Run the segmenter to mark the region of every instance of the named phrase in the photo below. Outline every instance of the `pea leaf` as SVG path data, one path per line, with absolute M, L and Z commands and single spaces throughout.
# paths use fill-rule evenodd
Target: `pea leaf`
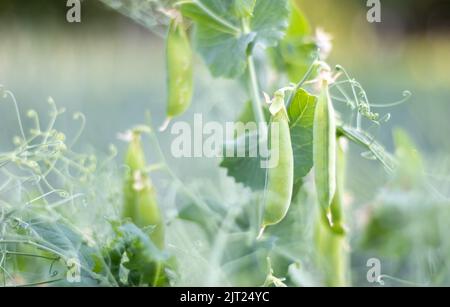
M 288 25 L 289 10 L 287 0 L 257 0 L 254 10 L 253 17 L 251 20 L 251 30 L 257 34 L 256 42 L 264 47 L 271 47 L 277 45 L 278 41 L 283 38 L 286 29 Z
M 167 285 L 168 281 L 168 276 L 166 270 L 171 259 L 167 253 L 158 249 L 150 239 L 148 235 L 132 223 L 127 222 L 123 224 L 113 224 L 113 228 L 116 236 L 110 244 L 104 251 L 112 273 L 115 276 L 116 280 L 120 280 L 120 273 L 122 264 L 129 271 L 128 276 L 128 285 L 145 285 L 160 286 Z
M 150 0 L 146 1 L 138 0 L 99 0 L 111 8 L 140 24 L 150 30 L 162 35 L 165 29 L 168 25 L 170 20 L 167 15 L 162 11 L 171 8 L 176 0 Z
M 253 12 L 256 2 L 256 0 L 234 0 L 234 8 L 236 16 L 241 17 L 247 17 L 252 16 Z
M 312 154 L 313 123 L 316 100 L 315 96 L 311 95 L 303 89 L 299 89 L 294 95 L 291 103 L 287 110 L 290 119 L 291 135 L 294 157 L 294 183 L 300 183 L 296 186 L 301 186 L 301 179 L 308 174 L 313 165 Z M 260 156 L 253 158 L 248 156 L 250 139 L 257 137 L 255 132 L 254 134 L 249 133 L 236 138 L 236 143 L 241 143 L 245 140 L 245 146 L 247 146 L 246 157 L 225 157 L 220 166 L 227 169 L 228 175 L 233 177 L 238 182 L 254 190 L 263 190 L 265 185 L 266 170 L 262 168 L 260 164 L 261 160 Z M 248 122 L 254 120 L 250 107 L 247 103 L 243 112 L 239 118 L 244 119 Z
M 289 20 L 289 24 L 285 36 L 276 47 L 272 48 L 269 53 L 276 68 L 281 71 L 286 72 L 290 81 L 295 82 L 299 81 L 307 71 L 314 59 L 317 51 L 317 45 L 310 40 L 311 30 L 310 24 L 297 4 L 292 0 L 290 2 L 291 12 Z
M 196 30 L 194 35 L 196 47 L 204 59 L 214 77 L 234 78 L 242 74 L 246 68 L 246 59 L 249 47 L 257 44 L 263 47 L 275 46 L 282 37 L 287 25 L 288 12 L 287 0 L 260 0 L 256 1 L 248 0 L 233 1 L 227 0 L 192 0 L 181 5 L 183 15 L 194 21 L 196 25 Z
M 94 280 L 93 276 L 96 275 L 92 273 L 96 264 L 96 258 L 101 252 L 94 247 L 89 246 L 85 240 L 81 235 L 70 228 L 70 226 L 60 222 L 52 222 L 47 220 L 35 218 L 27 221 L 26 236 L 30 242 L 36 242 L 46 249 L 48 252 L 52 251 L 64 256 L 66 258 L 61 260 L 75 259 L 80 265 L 81 283 L 82 285 L 96 284 L 101 281 L 99 274 Z
M 211 73 L 215 77 L 221 77 L 232 78 L 242 74 L 246 68 L 246 51 L 250 43 L 254 40 L 255 34 L 253 33 L 240 35 L 239 37 L 220 32 L 213 31 L 207 28 L 198 28 L 196 33 L 197 47 L 209 68 Z
M 284 40 L 288 40 L 297 37 L 303 36 L 310 35 L 311 31 L 311 28 L 309 23 L 302 11 L 295 2 L 294 0 L 290 0 L 289 4 L 290 6 L 290 12 L 289 23 L 288 27 L 286 31 L 286 35 Z
M 238 17 L 233 12 L 233 1 L 225 0 L 220 0 L 216 1 L 212 0 L 193 0 L 182 4 L 181 8 L 182 14 L 195 22 L 200 29 L 208 29 L 233 35 L 239 32 L 240 30 Z
M 261 168 L 261 158 L 258 154 L 256 157 L 251 157 L 250 153 L 253 148 L 251 148 L 250 144 L 255 144 L 258 140 L 258 136 L 255 131 L 238 136 L 232 146 L 235 146 L 235 153 L 238 150 L 242 150 L 246 153 L 244 157 L 225 157 L 220 165 L 222 167 L 227 169 L 228 176 L 232 176 L 237 182 L 242 183 L 254 190 L 261 190 L 265 188 L 266 170 L 267 169 Z
M 294 95 L 291 103 L 288 109 L 288 114 L 290 119 L 291 135 L 294 157 L 294 162 L 295 166 L 294 171 L 294 178 L 295 182 L 308 174 L 313 166 L 313 129 L 314 113 L 316 102 L 316 97 L 310 94 L 303 89 L 299 89 Z

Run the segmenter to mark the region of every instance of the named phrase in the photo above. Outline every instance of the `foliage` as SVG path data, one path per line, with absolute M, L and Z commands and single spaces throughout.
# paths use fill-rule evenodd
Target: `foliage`
M 396 133 L 397 151 L 395 158 L 367 132 L 374 126 L 379 127 L 390 118 L 381 115 L 373 109 L 397 105 L 411 95 L 405 91 L 403 100 L 389 105 L 371 105 L 363 87 L 341 66 L 331 67 L 326 61 L 331 45 L 329 36 L 320 31 L 313 34 L 310 25 L 295 1 L 279 0 L 208 0 L 165 1 L 101 0 L 108 5 L 151 29 L 166 29 L 174 21 L 190 29 L 192 36 L 182 33 L 183 49 L 167 50 L 172 59 L 182 56 L 193 47 L 203 59 L 212 76 L 235 79 L 247 90 L 249 101 L 244 103 L 238 122 L 258 122 L 268 129 L 273 120 L 285 123 L 283 149 L 289 169 L 282 176 L 260 167 L 261 157 L 226 157 L 221 161 L 216 184 L 205 180 L 182 181 L 167 162 L 151 124 L 139 126 L 139 133 L 144 131 L 158 162 L 147 165 L 142 145 L 126 136 L 136 136 L 136 129 L 121 136 L 131 143 L 125 162 L 125 177 L 119 170 L 124 164 L 115 160 L 115 147 L 107 157 L 75 153 L 74 148 L 84 126 L 84 115 L 76 114 L 74 118 L 82 121 L 82 126 L 72 142 L 67 142 L 64 134 L 55 129 L 56 118 L 64 112 L 50 99 L 51 115 L 48 127 L 44 130 L 35 110 L 27 113 L 35 126 L 26 134 L 17 102 L 10 91 L 2 89 L 3 96 L 12 101 L 19 126 L 20 135 L 14 138 L 14 150 L 0 154 L 0 209 L 0 266 L 3 285 L 71 284 L 67 274 L 79 278 L 77 285 L 146 286 L 191 285 L 230 285 L 299 286 L 318 285 L 349 286 L 349 240 L 346 223 L 345 182 L 342 165 L 333 165 L 345 160 L 346 150 L 334 145 L 337 139 L 349 141 L 363 147 L 365 158 L 376 160 L 389 172 L 410 180 L 405 185 L 419 184 L 421 178 L 408 173 L 408 163 L 423 167 L 420 157 L 413 155 L 411 142 L 400 132 Z M 361 245 L 369 249 L 379 234 L 395 232 L 395 227 L 387 227 L 383 223 L 390 220 L 381 212 L 368 225 Z M 280 209 L 282 214 L 269 223 L 271 227 L 263 234 L 260 228 L 267 209 L 267 192 L 274 188 L 283 195 L 283 208 L 274 200 L 270 209 Z M 174 68 L 168 76 L 172 93 L 187 75 L 190 79 L 183 88 L 190 98 L 193 85 L 190 80 L 192 63 L 189 59 L 184 76 Z M 276 92 L 270 106 L 262 102 L 262 72 L 273 69 L 278 78 L 263 90 Z M 311 170 L 315 167 L 315 178 L 329 178 L 327 184 L 337 186 L 338 193 L 329 188 L 326 205 L 319 206 L 320 187 L 315 186 Z M 149 180 L 159 170 L 169 184 L 163 192 L 174 195 L 172 204 L 166 197 L 159 197 L 162 189 Z M 231 140 L 232 146 L 247 146 L 249 139 L 261 138 L 261 131 L 247 131 Z M 325 125 L 322 106 L 333 107 L 339 104 L 344 107 L 344 112 L 325 114 L 332 125 Z M 324 164 L 334 164 L 319 169 L 318 155 L 320 150 L 328 152 Z M 267 130 L 262 145 L 270 145 Z M 179 115 L 186 110 L 182 108 L 169 116 Z M 33 267 L 38 267 L 37 274 L 29 274 Z M 321 140 L 326 127 L 326 143 Z M 392 214 L 393 224 L 397 223 L 396 216 Z M 326 90 L 326 100 L 320 93 Z

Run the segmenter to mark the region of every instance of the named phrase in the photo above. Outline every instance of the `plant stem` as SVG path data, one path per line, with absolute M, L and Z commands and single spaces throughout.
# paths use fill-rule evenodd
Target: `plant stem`
M 259 123 L 263 122 L 265 123 L 264 113 L 263 112 L 262 105 L 259 93 L 260 93 L 258 82 L 256 74 L 256 71 L 253 58 L 250 54 L 248 57 L 247 55 L 247 61 L 249 76 L 249 81 L 251 89 L 252 99 L 252 106 L 255 118 Z
M 291 104 L 296 92 L 299 90 L 308 79 L 311 75 L 315 66 L 316 66 L 316 61 L 318 61 L 319 57 L 319 55 L 317 55 L 305 74 L 302 78 L 296 85 L 294 91 L 292 91 L 288 99 L 288 101 L 286 107 L 288 109 Z
M 315 240 L 318 263 L 319 267 L 323 270 L 324 276 L 324 285 L 334 287 L 344 287 L 350 285 L 349 274 L 349 257 L 347 249 L 348 244 L 344 226 L 343 196 L 345 165 L 345 151 L 338 139 L 337 154 L 337 189 L 330 208 L 333 224 L 332 228 L 327 218 L 321 210 L 317 222 Z
M 159 262 L 158 261 L 156 271 L 152 285 L 153 287 L 157 287 L 158 286 L 158 282 L 162 272 L 162 264 L 163 263 Z
M 251 100 L 252 104 L 252 108 L 255 120 L 261 125 L 265 125 L 262 127 L 265 127 L 263 131 L 264 135 L 260 136 L 265 139 L 267 135 L 267 126 L 262 106 L 262 102 L 260 96 L 260 92 L 258 80 L 255 66 L 253 57 L 250 51 L 246 58 L 248 70 L 248 82 L 250 87 L 252 99 Z M 251 30 L 249 24 L 248 19 L 244 18 L 241 21 L 244 34 L 248 34 Z

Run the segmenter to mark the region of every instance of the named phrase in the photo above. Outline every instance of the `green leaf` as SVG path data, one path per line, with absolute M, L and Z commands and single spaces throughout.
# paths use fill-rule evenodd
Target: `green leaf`
M 196 23 L 195 42 L 197 49 L 204 59 L 214 77 L 222 77 L 233 78 L 243 74 L 246 68 L 247 54 L 252 46 L 257 44 L 263 47 L 275 46 L 282 37 L 287 25 L 288 12 L 287 0 L 259 0 L 255 2 L 250 0 L 233 1 L 227 0 L 195 0 L 182 5 L 182 14 Z
M 233 2 L 228 0 L 227 1 L 221 0 L 194 0 L 182 4 L 181 9 L 182 14 L 195 22 L 199 28 L 207 28 L 219 32 L 227 33 L 232 35 L 240 32 L 238 17 L 233 14 Z
M 311 28 L 309 23 L 307 19 L 303 13 L 294 0 L 290 0 L 290 11 L 289 24 L 286 33 L 285 40 L 287 40 L 298 37 L 306 36 L 311 34 Z
M 266 171 L 261 168 L 261 157 L 249 157 L 249 148 L 246 148 L 246 157 L 225 157 L 220 165 L 222 167 L 227 169 L 227 174 L 235 179 L 237 183 L 241 183 L 248 187 L 252 188 L 254 190 L 262 190 L 265 185 L 265 181 Z M 243 110 L 236 121 L 245 124 L 251 122 L 255 122 L 251 101 L 248 101 L 244 106 Z M 235 141 L 231 146 L 235 146 L 235 150 L 244 143 L 246 146 L 257 137 L 256 131 L 255 131 L 242 135 L 237 135 Z M 266 118 L 270 118 L 266 108 Z
M 256 2 L 256 0 L 234 0 L 234 5 L 235 15 L 239 17 L 248 17 L 252 16 Z
M 164 14 L 162 9 L 166 10 L 171 8 L 177 0 L 153 0 L 149 1 L 135 0 L 99 0 L 108 6 L 152 31 L 161 34 L 163 33 L 163 29 L 169 24 L 170 20 L 168 16 Z
M 96 257 L 100 255 L 100 251 L 93 247 L 89 246 L 83 237 L 78 233 L 71 229 L 68 225 L 58 222 L 53 222 L 41 219 L 33 219 L 26 222 L 29 226 L 27 229 L 27 234 L 30 241 L 35 241 L 40 245 L 45 247 L 47 251 L 53 251 L 66 258 L 61 261 L 66 261 L 70 259 L 74 259 L 80 264 L 81 282 L 83 285 L 94 284 L 101 281 L 93 278 L 94 269 L 98 264 Z M 96 278 L 100 278 L 100 276 L 95 276 Z
M 277 47 L 270 49 L 270 54 L 276 68 L 281 71 L 286 72 L 291 82 L 298 82 L 304 75 L 315 58 L 317 47 L 315 43 L 311 41 L 311 28 L 308 21 L 296 3 L 292 0 L 290 2 L 291 12 L 289 20 L 289 25 L 286 31 L 286 35 Z
M 288 114 L 290 119 L 291 135 L 294 157 L 294 178 L 295 182 L 308 174 L 313 166 L 313 132 L 314 112 L 317 98 L 303 89 L 299 89 L 294 95 L 291 103 L 288 109 Z
M 250 134 L 248 133 L 239 137 L 235 141 L 236 149 L 244 143 L 246 147 L 245 153 L 246 151 L 245 157 L 225 157 L 220 165 L 222 167 L 226 168 L 228 176 L 234 177 L 237 183 L 241 183 L 254 190 L 262 190 L 265 186 L 266 170 L 261 167 L 261 159 L 259 156 L 255 157 L 249 157 L 250 149 L 248 145 L 258 138 L 256 133 Z
M 283 38 L 286 29 L 288 25 L 289 9 L 287 0 L 257 0 L 254 10 L 253 18 L 251 20 L 251 30 L 257 34 L 256 43 L 260 44 L 264 47 L 272 47 L 277 45 L 278 41 Z
M 113 228 L 116 236 L 109 246 L 105 251 L 106 256 L 111 268 L 111 271 L 117 280 L 121 280 L 121 266 L 129 270 L 128 277 L 128 285 L 141 285 L 162 286 L 168 284 L 168 277 L 166 270 L 169 265 L 170 257 L 166 252 L 159 250 L 153 242 L 149 238 L 148 234 L 145 233 L 134 224 L 128 222 L 123 224 L 113 224 Z
M 241 75 L 246 70 L 246 55 L 249 44 L 254 40 L 255 33 L 243 34 L 238 37 L 222 32 L 212 31 L 211 29 L 199 27 L 196 32 L 197 48 L 204 59 L 214 77 L 221 77 L 232 78 Z
M 293 82 L 299 82 L 303 77 L 314 60 L 317 52 L 317 46 L 313 43 L 307 42 L 302 39 L 299 39 L 288 42 L 280 44 L 280 51 L 284 60 L 284 67 L 290 81 Z
M 294 182 L 298 188 L 301 186 L 301 179 L 308 174 L 313 165 L 312 158 L 312 134 L 315 104 L 316 102 L 316 97 L 307 93 L 304 89 L 299 89 L 294 95 L 291 103 L 287 110 L 290 119 L 291 139 L 294 157 Z M 260 166 L 261 157 L 252 158 L 247 156 L 245 157 L 225 157 L 220 166 L 227 169 L 228 175 L 232 177 L 238 182 L 254 190 L 262 190 L 265 186 L 266 170 Z M 247 104 L 244 109 L 244 112 L 238 117 L 243 122 L 255 121 L 251 111 L 251 107 Z M 247 134 L 236 139 L 236 143 L 242 143 L 246 139 L 246 145 L 250 143 L 249 139 L 257 137 L 256 134 Z

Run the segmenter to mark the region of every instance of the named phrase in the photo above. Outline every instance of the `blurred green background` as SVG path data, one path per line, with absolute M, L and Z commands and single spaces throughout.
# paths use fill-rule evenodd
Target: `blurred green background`
M 389 188 L 388 178 L 378 164 L 360 157 L 360 149 L 353 147 L 347 185 L 351 201 L 352 251 L 353 281 L 359 285 L 369 285 L 366 280 L 366 259 L 373 257 L 382 259 L 383 270 L 386 274 L 418 284 L 450 284 L 450 241 L 448 237 L 450 210 L 450 143 L 448 118 L 450 114 L 450 3 L 446 1 L 382 1 L 382 23 L 372 25 L 366 21 L 366 1 L 301 0 L 299 4 L 312 24 L 332 34 L 334 47 L 330 62 L 343 65 L 366 89 L 372 102 L 381 103 L 399 100 L 403 90 L 410 90 L 414 96 L 407 103 L 389 110 L 393 118 L 380 129 L 371 130 L 390 151 L 394 151 L 392 132 L 394 128 L 404 128 L 410 135 L 424 159 L 426 181 L 430 189 Z M 87 116 L 87 124 L 79 147 L 94 147 L 100 151 L 106 151 L 109 143 L 117 143 L 116 134 L 146 120 L 143 110 L 150 110 L 153 124 L 159 127 L 165 116 L 165 88 L 164 43 L 160 37 L 142 26 L 108 8 L 98 1 L 87 0 L 82 3 L 82 23 L 66 23 L 66 0 L 31 1 L 21 0 L 0 0 L 0 83 L 15 93 L 22 111 L 32 108 L 45 115 L 48 110 L 46 98 L 51 95 L 58 105 L 66 108 L 69 114 L 57 124 L 65 132 L 76 131 L 77 123 L 71 120 L 70 114 L 79 110 Z M 229 121 L 235 119 L 246 96 L 239 84 L 226 80 L 213 80 L 198 57 L 194 105 L 182 119 L 192 122 L 192 114 L 202 112 L 207 120 Z M 217 161 L 193 160 L 189 162 L 176 160 L 171 161 L 182 179 L 218 176 Z M 11 146 L 11 137 L 18 132 L 12 105 L 2 104 L 0 126 L 1 135 L 0 144 L 2 152 Z M 163 149 L 168 154 L 170 138 L 166 132 L 160 136 Z M 402 285 L 406 283 L 390 280 L 395 285 Z

